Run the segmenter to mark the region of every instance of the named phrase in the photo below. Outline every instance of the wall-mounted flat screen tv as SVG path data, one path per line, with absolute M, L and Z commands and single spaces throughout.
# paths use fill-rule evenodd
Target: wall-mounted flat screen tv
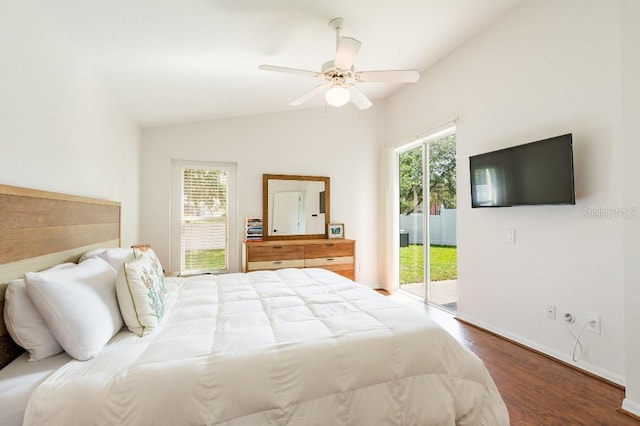
M 470 170 L 472 207 L 503 207 L 523 205 L 542 205 L 575 204 L 574 175 L 573 164 L 572 133 L 511 147 L 470 157 Z

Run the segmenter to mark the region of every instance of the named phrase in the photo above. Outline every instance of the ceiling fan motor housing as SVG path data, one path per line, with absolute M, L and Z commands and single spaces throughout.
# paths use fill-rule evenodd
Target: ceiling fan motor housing
M 331 80 L 335 78 L 340 78 L 344 80 L 347 79 L 354 79 L 354 70 L 352 66 L 350 70 L 345 70 L 335 67 L 334 61 L 329 61 L 322 65 L 321 69 L 322 73 L 327 80 Z

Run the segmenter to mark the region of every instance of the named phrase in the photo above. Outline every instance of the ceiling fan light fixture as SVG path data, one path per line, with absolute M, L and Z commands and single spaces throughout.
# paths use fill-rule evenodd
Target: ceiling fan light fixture
M 336 107 L 340 107 L 344 105 L 349 102 L 350 98 L 350 94 L 348 90 L 345 86 L 341 85 L 333 85 L 325 94 L 325 98 L 327 103 L 332 106 Z

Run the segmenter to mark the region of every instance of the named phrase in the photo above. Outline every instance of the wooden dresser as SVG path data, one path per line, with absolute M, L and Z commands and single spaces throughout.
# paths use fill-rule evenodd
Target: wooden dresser
M 355 281 L 355 241 L 347 239 L 319 239 L 315 240 L 294 240 L 251 242 L 244 242 L 244 270 L 247 272 L 259 270 L 270 270 L 286 268 L 300 268 L 311 267 L 322 268 L 333 271 Z

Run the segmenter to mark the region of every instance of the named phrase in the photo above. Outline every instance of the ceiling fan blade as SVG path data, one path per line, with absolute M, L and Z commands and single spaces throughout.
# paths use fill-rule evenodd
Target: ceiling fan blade
M 372 106 L 372 102 L 356 87 L 351 84 L 348 88 L 350 95 L 350 100 L 358 109 L 363 110 L 368 108 Z
M 366 71 L 356 72 L 354 76 L 355 80 L 359 82 L 370 82 L 393 83 L 412 83 L 418 81 L 420 74 L 418 70 L 412 69 L 414 70 L 397 70 L 375 71 Z
M 295 100 L 291 101 L 289 105 L 294 106 L 298 106 L 302 104 L 311 98 L 318 93 L 331 86 L 331 83 L 325 83 L 327 84 L 322 84 L 315 87 Z
M 323 77 L 322 73 L 306 70 L 291 68 L 276 66 L 263 64 L 259 66 L 260 70 L 272 71 L 286 73 L 291 74 L 295 74 L 313 77 Z
M 334 62 L 335 67 L 344 70 L 349 70 L 352 66 L 356 56 L 361 46 L 361 42 L 353 38 L 349 37 L 340 37 L 337 45 L 336 52 L 336 56 Z

